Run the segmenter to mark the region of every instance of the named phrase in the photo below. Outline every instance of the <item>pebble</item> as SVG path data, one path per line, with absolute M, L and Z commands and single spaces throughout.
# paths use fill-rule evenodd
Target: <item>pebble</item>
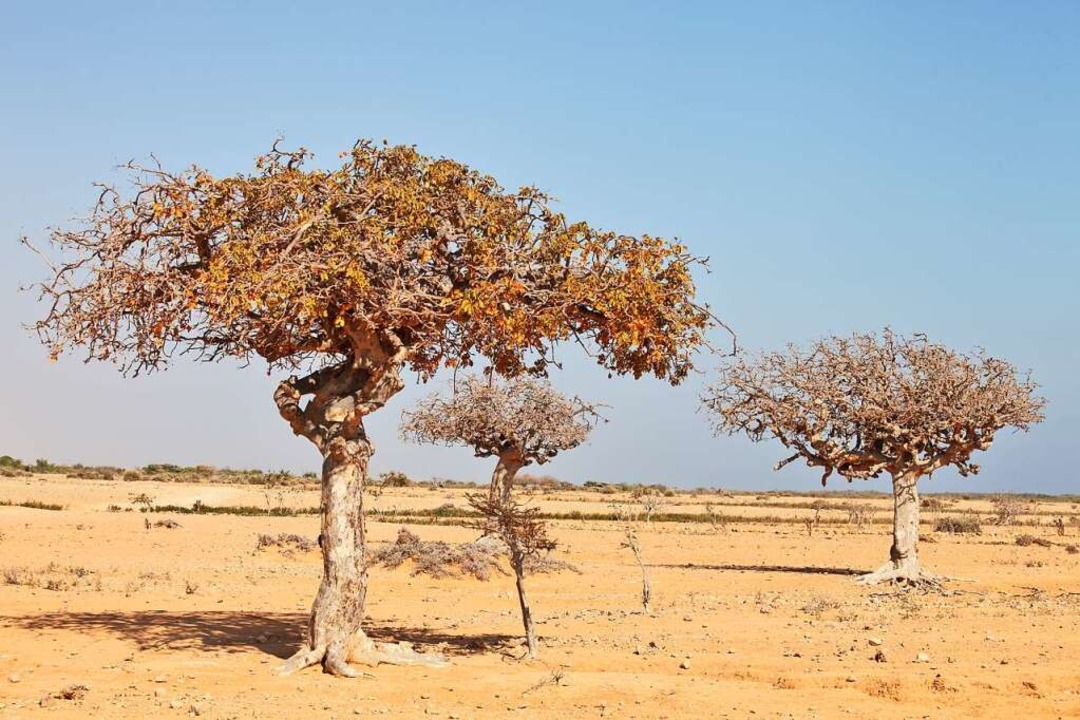
M 850 683 L 854 683 L 857 682 L 857 678 L 853 675 L 849 675 L 846 679 L 846 682 Z
M 18 673 L 14 673 L 8 676 L 8 681 L 11 683 L 18 683 L 21 681 L 21 677 Z
M 919 663 L 926 663 L 930 661 L 930 655 L 924 652 L 921 652 L 916 655 L 915 661 Z
M 882 638 L 872 637 L 868 641 L 869 645 L 877 647 L 883 644 Z
M 685 670 L 689 670 L 690 668 L 690 663 L 689 659 L 685 659 L 681 662 L 680 663 L 679 668 Z

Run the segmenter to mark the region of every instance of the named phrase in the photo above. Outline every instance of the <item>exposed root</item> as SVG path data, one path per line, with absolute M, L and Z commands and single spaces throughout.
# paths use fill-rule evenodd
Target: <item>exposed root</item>
M 381 664 L 404 666 L 446 667 L 449 663 L 445 656 L 435 653 L 422 653 L 415 650 L 407 643 L 371 643 L 366 647 L 353 649 L 349 656 L 351 662 L 373 666 Z
M 351 663 L 373 666 L 381 664 L 404 666 L 445 667 L 450 663 L 445 656 L 435 653 L 422 653 L 415 650 L 407 643 L 375 643 L 362 635 L 351 649 L 335 646 L 301 650 L 275 669 L 278 675 L 285 676 L 321 663 L 325 672 L 337 677 L 356 678 L 363 676 L 372 676 L 353 667 Z
M 337 677 L 354 678 L 360 677 L 362 673 L 348 663 L 344 649 L 340 645 L 330 646 L 323 662 L 324 671 L 327 673 Z
M 875 585 L 886 582 L 891 582 L 911 587 L 928 588 L 940 588 L 943 578 L 923 571 L 920 566 L 910 564 L 899 566 L 892 562 L 888 562 L 874 571 L 856 578 L 856 583 L 863 585 Z
M 292 656 L 284 663 L 276 668 L 275 671 L 278 675 L 286 676 L 292 673 L 306 668 L 321 662 L 326 655 L 326 649 L 323 645 L 314 649 L 302 649 Z

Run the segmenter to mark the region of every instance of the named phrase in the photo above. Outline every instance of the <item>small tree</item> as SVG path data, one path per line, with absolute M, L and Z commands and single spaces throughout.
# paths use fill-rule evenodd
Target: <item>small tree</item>
M 799 458 L 824 469 L 822 484 L 835 472 L 849 480 L 879 477 L 884 472 L 892 477 L 895 505 L 893 540 L 888 563 L 860 579 L 867 584 L 893 579 L 914 583 L 932 578 L 921 569 L 917 554 L 919 507 L 917 480 L 941 468 L 953 465 L 965 477 L 980 470 L 971 458 L 975 451 L 989 449 L 996 432 L 1008 426 L 1024 430 L 1041 420 L 1045 400 L 1035 395 L 1036 384 L 1019 376 L 1013 365 L 979 351 L 963 355 L 918 335 L 908 339 L 887 330 L 880 337 L 872 333 L 823 339 L 805 351 L 791 345 L 784 351 L 739 358 L 721 370 L 719 382 L 708 389 L 702 399 L 717 432 L 744 433 L 756 442 L 773 437 L 795 453 L 777 464 L 777 470 Z
M 322 454 L 321 540 L 324 571 L 303 647 L 281 670 L 287 673 L 317 663 L 336 675 L 357 676 L 349 661 L 387 661 L 389 651 L 381 652 L 362 630 L 367 584 L 363 493 L 372 446 L 363 421 L 404 387 L 403 372 L 410 368 L 425 380 L 441 367 L 460 367 L 482 356 L 502 375 L 543 374 L 559 342 L 580 342 L 611 374 L 654 375 L 678 384 L 692 368 L 692 357 L 716 322 L 707 309 L 695 302 L 691 269 L 700 262 L 679 245 L 650 235 L 634 238 L 570 221 L 552 209 L 548 195 L 530 186 L 508 193 L 492 178 L 451 159 L 426 157 L 413 148 L 360 141 L 344 154 L 339 169 L 306 169 L 309 152 L 274 149 L 257 160 L 254 172 L 218 178 L 197 166 L 176 174 L 158 166 L 127 165 L 132 184 L 128 192 L 104 185 L 88 218 L 76 227 L 52 231 L 53 256 L 40 252 L 52 271 L 39 286 L 47 314 L 35 327 L 54 360 L 68 347 L 83 347 L 88 360 L 111 360 L 130 376 L 163 368 L 178 354 L 206 361 L 263 359 L 270 370 L 297 373 L 279 384 L 274 397 L 280 416 Z
M 525 377 L 507 380 L 469 375 L 458 381 L 453 393 L 445 397 L 434 393 L 403 415 L 401 430 L 405 439 L 420 443 L 470 446 L 478 457 L 498 457 L 487 498 L 471 498 L 470 503 L 485 516 L 484 531 L 501 538 L 507 545 L 514 572 L 530 656 L 535 658 L 537 651 L 535 630 L 524 582 L 527 560 L 556 547 L 533 509 L 520 504 L 511 496 L 514 479 L 520 469 L 533 463 L 544 464 L 562 452 L 582 444 L 600 418 L 594 405 L 560 394 L 545 380 Z

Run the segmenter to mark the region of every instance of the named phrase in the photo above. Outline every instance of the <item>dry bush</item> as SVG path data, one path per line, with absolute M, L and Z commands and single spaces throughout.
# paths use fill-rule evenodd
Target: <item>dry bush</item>
M 264 534 L 259 534 L 257 539 L 256 550 L 261 550 L 273 548 L 287 552 L 299 551 L 300 552 L 307 552 L 317 548 L 317 543 L 306 537 L 296 534 L 280 533 L 276 535 Z
M 134 493 L 129 496 L 129 502 L 133 505 L 142 506 L 142 511 L 147 512 L 151 511 L 153 509 L 155 502 L 155 498 L 147 493 Z
M 654 488 L 646 486 L 639 486 L 631 492 L 631 499 L 639 505 L 644 516 L 646 523 L 651 523 L 653 515 L 661 513 L 666 508 L 667 504 L 664 499 L 662 492 Z
M 705 512 L 712 529 L 717 532 L 726 531 L 729 519 L 722 509 L 718 509 L 712 502 L 705 504 Z
M 1068 554 L 1076 554 L 1080 553 L 1080 549 L 1077 545 L 1071 544 L 1065 546 L 1065 549 Z
M 1034 508 L 1034 503 L 1014 495 L 1006 494 L 999 494 L 992 497 L 990 501 L 993 509 L 993 524 L 999 526 L 1013 525 L 1018 524 L 1020 516 L 1031 512 Z
M 959 516 L 947 516 L 939 518 L 935 523 L 933 528 L 935 532 L 943 532 L 953 534 L 972 534 L 981 535 L 982 531 L 980 518 L 976 513 L 970 512 Z
M 643 610 L 646 614 L 651 614 L 651 582 L 647 566 L 644 561 L 643 556 L 643 549 L 636 533 L 632 527 L 628 525 L 624 528 L 624 539 L 620 546 L 628 549 L 632 552 L 642 574 L 642 582 L 641 599 Z
M 34 588 L 41 588 L 52 591 L 63 591 L 79 589 L 102 591 L 102 580 L 97 572 L 81 566 L 63 566 L 53 562 L 39 570 L 33 570 L 26 567 L 8 567 L 3 570 L 2 575 L 4 584 Z
M 877 512 L 873 505 L 866 503 L 848 503 L 844 507 L 848 515 L 848 524 L 853 525 L 860 530 L 872 523 Z
M 1040 547 L 1050 547 L 1054 544 L 1048 540 L 1028 534 L 1023 534 L 1018 536 L 1017 536 L 1015 541 L 1016 545 L 1023 547 L 1027 547 L 1032 545 L 1036 545 Z
M 457 576 L 475 577 L 480 580 L 489 580 L 493 571 L 506 574 L 500 563 L 500 559 L 506 552 L 495 543 L 478 541 L 459 545 L 453 545 L 440 541 L 423 541 L 416 535 L 405 528 L 400 528 L 396 541 L 371 553 L 371 563 L 392 569 L 396 568 L 408 561 L 413 564 L 412 575 L 427 575 L 437 578 Z

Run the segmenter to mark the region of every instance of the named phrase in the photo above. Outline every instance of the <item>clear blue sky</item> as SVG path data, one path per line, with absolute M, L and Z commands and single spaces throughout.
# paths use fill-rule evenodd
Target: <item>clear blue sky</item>
M 0 452 L 31 458 L 133 465 L 157 461 L 314 470 L 320 464 L 313 448 L 290 433 L 270 402 L 274 381 L 258 369 L 185 364 L 150 379 L 122 380 L 111 366 L 85 366 L 69 358 L 54 366 L 20 326 L 41 311 L 17 286 L 43 276 L 42 266 L 15 241 L 85 211 L 93 201 L 92 180 L 111 178 L 113 165 L 154 153 L 173 168 L 196 162 L 220 174 L 246 170 L 279 132 L 329 164 L 358 137 L 386 138 L 461 159 L 513 186 L 532 182 L 556 194 L 567 213 L 620 231 L 678 236 L 713 263 L 699 290 L 749 347 L 772 347 L 829 333 L 891 326 L 964 348 L 980 345 L 1033 371 L 1051 402 L 1045 423 L 1027 435 L 1007 435 L 983 458 L 984 474 L 968 481 L 942 471 L 924 489 L 1079 491 L 1073 451 L 1080 433 L 1080 282 L 1080 4 L 1075 2 L 493 3 L 147 3 L 8 3 L 0 23 L 0 294 Z M 674 390 L 654 381 L 610 380 L 584 362 L 571 359 L 559 385 L 615 407 L 591 442 L 547 467 L 562 478 L 741 487 L 815 487 L 818 473 L 794 466 L 772 474 L 781 447 L 711 437 L 695 407 L 700 379 Z M 398 412 L 423 389 L 411 388 L 368 424 L 378 448 L 375 470 L 398 468 L 418 477 L 483 478 L 491 469 L 465 450 L 404 447 L 395 436 Z

